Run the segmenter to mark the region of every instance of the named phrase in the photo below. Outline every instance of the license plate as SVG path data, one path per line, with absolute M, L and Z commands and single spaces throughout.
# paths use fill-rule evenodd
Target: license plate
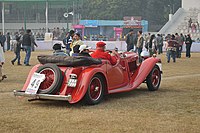
M 25 92 L 27 94 L 36 94 L 38 90 L 40 85 L 45 79 L 45 75 L 43 74 L 37 73 L 35 72 L 32 76 L 29 84 L 28 87 Z
M 77 79 L 69 79 L 68 82 L 68 86 L 71 87 L 76 87 L 77 81 Z

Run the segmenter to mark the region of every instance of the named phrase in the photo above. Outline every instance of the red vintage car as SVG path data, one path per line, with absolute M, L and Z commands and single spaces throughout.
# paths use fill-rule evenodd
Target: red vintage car
M 150 57 L 142 61 L 142 63 L 138 63 L 138 54 L 131 52 L 125 52 L 120 54 L 118 61 L 116 65 L 111 65 L 109 61 L 105 60 L 94 59 L 90 57 L 79 57 L 40 56 L 40 60 L 41 64 L 36 65 L 32 68 L 24 85 L 21 91 L 14 90 L 14 95 L 17 96 L 27 97 L 31 98 L 30 100 L 50 99 L 51 100 L 62 100 L 67 101 L 72 104 L 72 103 L 76 103 L 82 100 L 86 103 L 91 105 L 100 103 L 105 95 L 114 93 L 125 92 L 133 90 L 137 88 L 141 83 L 146 83 L 149 91 L 153 91 L 158 90 L 161 82 L 161 60 L 156 57 Z M 39 83 L 39 88 L 35 94 L 30 93 L 26 93 L 28 86 L 32 84 L 31 78 L 33 77 L 34 73 L 37 73 L 45 75 L 45 80 Z

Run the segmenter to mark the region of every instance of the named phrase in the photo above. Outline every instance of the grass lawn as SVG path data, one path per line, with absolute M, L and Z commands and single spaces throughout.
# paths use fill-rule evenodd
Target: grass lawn
M 177 63 L 166 63 L 166 59 L 165 54 L 158 56 L 162 59 L 163 67 L 163 71 L 162 82 L 159 90 L 155 92 L 149 92 L 145 84 L 140 86 L 139 88 L 130 92 L 108 95 L 100 104 L 93 106 L 87 106 L 79 103 L 71 105 L 65 102 L 59 101 L 38 101 L 28 102 L 26 98 L 22 99 L 14 97 L 12 91 L 15 89 L 20 90 L 23 86 L 31 66 L 22 66 L 12 65 L 10 62 L 14 55 L 11 51 L 5 53 L 6 61 L 3 71 L 9 77 L 0 83 L 0 133 L 19 133 L 23 132 L 28 133 L 46 132 L 81 133 L 120 133 L 124 132 L 131 133 L 139 133 L 143 132 L 154 133 L 200 133 L 200 53 L 192 53 L 192 59 L 185 58 L 185 54 L 184 52 L 181 59 L 177 59 Z M 32 66 L 38 63 L 36 56 L 42 54 L 51 54 L 51 51 L 37 51 L 32 53 L 32 55 L 30 63 Z M 22 64 L 25 55 L 22 51 L 21 57 L 22 56 L 21 62 Z

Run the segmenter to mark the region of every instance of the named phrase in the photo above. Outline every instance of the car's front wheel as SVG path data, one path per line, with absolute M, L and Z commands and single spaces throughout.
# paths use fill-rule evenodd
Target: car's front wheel
M 158 90 L 161 82 L 161 72 L 158 66 L 156 64 L 155 66 L 149 74 L 146 79 L 147 86 L 149 91 L 154 91 Z
M 88 89 L 86 93 L 84 98 L 84 102 L 87 104 L 92 105 L 100 103 L 103 98 L 104 94 L 105 86 L 104 80 L 102 76 L 98 74 L 97 74 L 93 76 L 89 84 Z

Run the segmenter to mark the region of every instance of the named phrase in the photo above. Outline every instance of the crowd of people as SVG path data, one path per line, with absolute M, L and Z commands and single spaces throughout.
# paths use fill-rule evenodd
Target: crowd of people
M 138 33 L 136 35 L 133 30 L 130 30 L 128 34 L 126 35 L 127 51 L 133 51 L 138 53 L 139 57 L 139 61 L 141 62 L 141 58 L 140 55 L 143 49 L 149 52 L 150 56 L 151 56 L 154 54 L 161 54 L 163 53 L 163 49 L 166 50 L 167 62 L 169 63 L 171 57 L 173 60 L 173 62 L 176 62 L 176 58 L 181 58 L 182 48 L 183 50 L 183 44 L 186 44 L 186 57 L 189 58 L 191 57 L 191 52 L 190 54 L 192 44 L 192 40 L 190 34 L 186 35 L 176 33 L 175 35 L 173 34 L 169 34 L 166 36 L 161 35 L 163 34 L 157 34 L 157 35 L 149 33 L 142 36 L 142 32 L 140 31 L 136 32 Z
M 192 38 L 191 40 L 190 34 L 186 35 L 175 33 L 177 34 L 168 34 L 166 37 L 161 34 L 156 34 L 158 35 L 148 33 L 148 34 L 143 35 L 142 31 L 139 31 L 136 33 L 131 29 L 127 35 L 126 34 L 127 51 L 133 51 L 138 53 L 139 58 L 139 62 L 142 62 L 141 53 L 144 50 L 149 52 L 150 56 L 154 54 L 162 54 L 164 48 L 166 51 L 167 61 L 169 64 L 171 57 L 173 60 L 173 62 L 176 62 L 176 58 L 181 58 L 182 48 L 183 50 L 183 44 L 186 44 L 186 57 L 189 58 L 191 57 L 190 51 L 192 43 Z M 118 56 L 117 52 L 114 49 L 109 55 L 106 51 L 106 43 L 101 41 L 96 44 L 96 50 L 91 54 L 89 54 L 89 49 L 91 49 L 89 46 L 85 45 L 81 38 L 81 35 L 73 30 L 67 33 L 63 40 L 65 50 L 62 50 L 63 48 L 62 44 L 56 43 L 53 47 L 53 51 L 54 49 L 53 55 L 60 56 L 86 56 L 95 58 L 108 59 L 112 65 L 116 64 Z M 27 33 L 20 32 L 20 34 L 16 33 L 15 36 L 15 40 L 11 41 L 9 32 L 5 37 L 0 31 L 0 45 L 1 43 L 0 50 L 0 81 L 8 77 L 2 73 L 2 67 L 5 62 L 4 54 L 5 50 L 5 46 L 4 44 L 7 40 L 7 50 L 12 50 L 15 54 L 15 58 L 10 62 L 13 66 L 17 60 L 17 65 L 22 65 L 20 60 L 21 60 L 20 54 L 21 50 L 25 51 L 26 55 L 24 61 L 24 66 L 30 66 L 29 62 L 31 55 L 32 50 L 33 52 L 35 45 L 37 48 L 34 38 L 30 29 L 25 32 Z
M 14 51 L 15 55 L 15 57 L 12 61 L 11 59 L 11 64 L 14 65 L 17 60 L 17 65 L 22 65 L 20 59 L 21 59 L 20 54 L 21 50 L 25 51 L 26 55 L 25 54 L 24 65 L 26 66 L 30 66 L 29 61 L 30 61 L 31 53 L 35 49 L 32 47 L 36 46 L 37 48 L 37 44 L 35 42 L 34 38 L 30 29 L 28 29 L 25 34 L 16 34 L 15 36 L 15 40 L 13 40 L 11 41 L 9 32 L 8 34 L 7 32 L 7 36 L 4 36 L 0 31 L 0 45 L 1 43 L 0 50 L 0 81 L 1 81 L 8 77 L 7 76 L 3 74 L 2 69 L 3 65 L 5 62 L 4 53 L 6 52 L 5 45 L 6 40 L 7 42 L 7 51 L 12 50 L 10 51 Z
M 25 34 L 26 31 L 23 27 L 18 30 L 13 30 L 9 31 L 4 35 L 5 39 L 3 40 L 6 40 L 6 44 L 8 44 L 7 46 L 7 50 L 13 50 L 13 49 L 12 45 L 9 40 L 16 40 L 16 35 L 21 35 Z M 53 35 L 53 40 L 61 40 L 65 37 L 66 33 L 66 29 L 63 27 L 64 28 L 55 27 L 52 29 L 47 28 L 49 29 L 47 29 L 48 33 L 52 33 Z M 32 30 L 32 32 L 31 32 L 35 40 L 44 40 L 45 38 L 46 29 L 44 28 L 40 28 L 38 29 Z
M 81 35 L 73 30 L 70 31 L 70 32 L 66 34 L 66 36 L 63 40 L 63 44 L 65 45 L 66 51 L 67 56 L 90 56 L 94 58 L 100 58 L 109 60 L 112 65 L 116 64 L 117 60 L 116 58 L 117 54 L 116 51 L 113 50 L 111 54 L 107 54 L 109 53 L 105 52 L 106 48 L 106 43 L 102 42 L 101 41 L 96 44 L 96 51 L 94 52 L 90 55 L 89 52 L 90 47 L 89 47 L 83 43 L 81 39 Z M 54 55 L 59 55 L 58 53 L 60 53 L 60 55 L 64 55 L 62 50 L 62 53 L 61 50 L 61 43 L 60 46 L 55 49 L 56 48 L 52 48 L 56 51 L 54 51 Z M 58 45 L 60 44 L 56 44 L 53 46 Z

